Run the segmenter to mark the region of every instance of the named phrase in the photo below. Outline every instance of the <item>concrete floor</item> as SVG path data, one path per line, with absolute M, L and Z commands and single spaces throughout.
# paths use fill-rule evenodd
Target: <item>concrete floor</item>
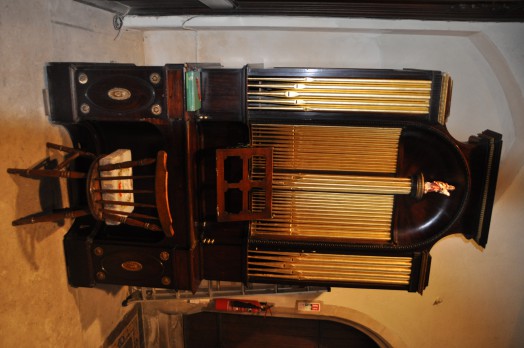
M 109 287 L 102 289 L 75 289 L 68 286 L 61 240 L 69 225 L 60 227 L 53 223 L 13 228 L 10 222 L 14 219 L 40 210 L 37 181 L 15 177 L 6 173 L 6 167 L 28 167 L 47 155 L 45 145 L 47 141 L 65 144 L 71 142 L 64 128 L 49 124 L 46 115 L 41 91 L 45 88 L 44 66 L 48 61 L 61 61 L 124 62 L 143 64 L 142 32 L 125 32 L 116 39 L 117 33 L 112 26 L 112 14 L 68 0 L 27 1 L 1 0 L 0 5 L 0 73 L 1 82 L 0 105 L 0 164 L 0 204 L 1 224 L 0 243 L 1 247 L 0 274 L 2 281 L 0 292 L 0 347 L 98 347 L 124 314 L 121 301 L 127 294 L 127 288 Z

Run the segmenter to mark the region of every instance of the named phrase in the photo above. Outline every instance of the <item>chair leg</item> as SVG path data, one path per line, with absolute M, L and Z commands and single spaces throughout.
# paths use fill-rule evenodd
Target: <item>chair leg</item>
M 46 143 L 47 148 L 51 148 L 64 152 L 72 154 L 78 154 L 78 156 L 94 158 L 96 158 L 96 155 L 92 153 L 85 151 L 80 150 L 73 148 L 67 147 L 65 146 L 52 143 Z
M 80 156 L 80 154 L 78 153 L 73 153 L 66 158 L 60 163 L 57 165 L 56 169 L 59 170 L 60 170 L 66 167 L 74 160 Z
M 86 173 L 79 172 L 73 171 L 51 170 L 43 169 L 28 169 L 8 168 L 7 173 L 11 174 L 15 174 L 30 178 L 54 177 L 59 178 L 66 178 L 77 179 L 86 177 Z
M 45 158 L 40 162 L 35 165 L 31 168 L 30 169 L 34 170 L 42 168 L 45 168 L 51 161 L 50 157 L 49 156 Z
M 10 174 L 15 174 L 31 178 L 53 177 L 62 178 L 70 178 L 72 179 L 85 178 L 87 173 L 63 170 L 62 169 L 66 167 L 75 159 L 81 156 L 84 157 L 96 158 L 94 154 L 87 152 L 64 146 L 51 143 L 47 143 L 46 146 L 70 154 L 66 159 L 57 165 L 55 169 L 39 169 L 46 165 L 50 160 L 49 156 L 31 168 L 26 169 L 8 168 L 7 171 Z
M 42 222 L 52 222 L 59 221 L 65 219 L 71 219 L 83 216 L 90 215 L 89 209 L 75 209 L 68 208 L 62 209 L 53 210 L 53 212 L 47 213 L 42 213 L 42 212 L 26 216 L 13 221 L 11 226 L 17 226 L 21 225 L 37 223 Z
M 7 171 L 9 174 L 13 174 L 24 175 L 26 171 L 31 170 L 40 170 L 41 168 L 45 168 L 45 167 L 50 161 L 50 157 L 48 156 L 36 164 L 34 166 L 27 169 L 8 168 Z

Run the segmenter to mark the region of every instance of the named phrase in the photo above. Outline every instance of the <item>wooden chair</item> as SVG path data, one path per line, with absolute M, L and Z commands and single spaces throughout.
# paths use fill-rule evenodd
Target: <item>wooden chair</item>
M 170 238 L 174 235 L 168 197 L 168 186 L 167 155 L 166 151 L 159 151 L 156 158 L 150 158 L 106 164 L 101 163 L 109 155 L 103 155 L 98 157 L 91 153 L 59 145 L 48 143 L 47 147 L 68 153 L 65 160 L 58 164 L 55 169 L 42 169 L 48 158 L 31 168 L 26 169 L 8 168 L 7 172 L 31 178 L 51 177 L 73 179 L 86 179 L 86 187 L 89 207 L 57 209 L 51 212 L 41 212 L 18 219 L 12 222 L 13 226 L 43 222 L 51 222 L 88 215 L 92 215 L 95 219 L 106 222 L 109 226 L 122 223 L 154 231 L 161 231 Z M 69 164 L 78 157 L 88 157 L 94 159 L 87 173 L 67 170 Z M 128 168 L 134 168 L 148 166 L 156 164 L 153 175 L 129 175 L 125 176 L 110 174 Z M 137 181 L 149 181 L 149 189 L 124 188 L 119 184 L 127 180 L 131 181 L 133 185 Z M 129 200 L 108 199 L 107 197 L 116 194 L 117 197 L 124 195 L 132 195 L 133 199 Z M 112 182 L 117 183 L 115 188 L 106 188 L 105 182 Z M 150 196 L 142 202 L 135 200 L 135 197 L 149 196 L 154 195 L 152 200 Z

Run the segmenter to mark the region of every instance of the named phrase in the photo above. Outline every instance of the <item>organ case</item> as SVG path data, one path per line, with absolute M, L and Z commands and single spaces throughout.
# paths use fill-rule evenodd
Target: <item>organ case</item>
M 215 65 L 173 65 L 143 68 L 123 66 L 120 71 L 135 71 L 139 79 L 147 80 L 149 74 L 157 74 L 159 81 L 140 82 L 140 86 L 151 84 L 151 96 L 143 107 L 135 105 L 130 112 L 118 112 L 129 107 L 114 99 L 107 111 L 94 105 L 95 113 L 78 113 L 91 95 L 104 95 L 118 88 L 131 91 L 139 90 L 136 78 L 123 78 L 94 86 L 81 82 L 78 75 L 102 66 L 60 63 L 49 67 L 51 120 L 68 127 L 75 143 L 100 149 L 113 148 L 111 137 L 135 145 L 140 136 L 126 136 L 125 129 L 146 123 L 158 130 L 159 140 L 153 141 L 177 160 L 170 164 L 176 176 L 170 183 L 169 194 L 176 198 L 175 236 L 127 241 L 124 235 L 112 239 L 107 225 L 102 234 L 92 231 L 95 240 L 112 244 L 128 243 L 156 248 L 164 245 L 186 256 L 165 269 L 176 274 L 171 287 L 194 290 L 200 279 L 233 281 L 396 289 L 422 292 L 428 283 L 431 259 L 429 251 L 438 240 L 449 234 L 461 233 L 484 247 L 487 241 L 502 142 L 499 133 L 486 131 L 462 143 L 452 138 L 446 128 L 452 85 L 451 77 L 439 71 L 295 68 L 263 68 L 223 69 Z M 200 108 L 188 108 L 186 72 L 197 76 Z M 71 112 L 58 103 L 60 93 L 81 93 L 70 102 Z M 70 266 L 70 272 L 87 272 L 84 261 Z M 151 116 L 152 105 L 161 105 L 161 112 Z M 73 84 L 82 86 L 64 87 L 64 75 Z M 135 275 L 133 284 L 141 284 Z

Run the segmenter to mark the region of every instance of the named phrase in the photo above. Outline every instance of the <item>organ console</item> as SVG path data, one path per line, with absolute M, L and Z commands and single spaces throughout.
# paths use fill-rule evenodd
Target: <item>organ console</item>
M 487 130 L 462 143 L 452 138 L 446 127 L 452 88 L 452 79 L 442 71 L 247 67 L 226 70 L 215 64 L 173 64 L 162 67 L 141 67 L 117 64 L 50 63 L 47 68 L 50 121 L 68 128 L 74 148 L 100 154 L 128 148 L 134 158 L 154 157 L 161 150 L 167 153 L 169 208 L 172 215 L 173 236 L 123 224 L 109 225 L 90 216 L 77 217 L 63 240 L 70 285 L 90 287 L 108 283 L 195 291 L 202 279 L 213 280 L 392 289 L 420 292 L 428 285 L 432 246 L 444 236 L 460 233 L 484 247 L 487 241 L 502 143 L 500 134 Z M 69 195 L 72 205 L 86 205 L 85 183 L 70 183 Z M 73 164 L 77 170 L 90 167 L 90 159 L 78 158 Z

